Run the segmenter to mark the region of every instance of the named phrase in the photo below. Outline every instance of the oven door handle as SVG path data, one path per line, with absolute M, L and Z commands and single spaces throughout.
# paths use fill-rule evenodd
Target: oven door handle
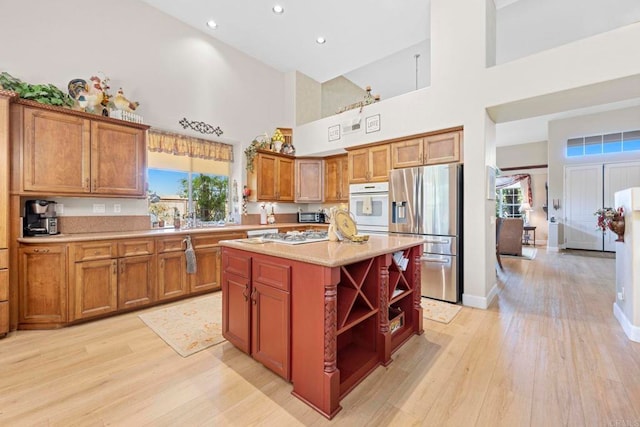
M 435 239 L 433 240 L 429 239 L 425 241 L 425 243 L 430 244 L 448 244 L 451 242 L 450 239 Z
M 421 261 L 437 263 L 444 264 L 446 264 L 450 261 L 447 259 L 438 258 L 428 257 L 421 257 L 420 259 Z

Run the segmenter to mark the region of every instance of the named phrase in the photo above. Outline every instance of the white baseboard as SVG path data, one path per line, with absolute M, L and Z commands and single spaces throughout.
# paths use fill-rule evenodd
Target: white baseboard
M 546 248 L 547 252 L 558 252 L 561 250 L 557 247 L 548 247 Z
M 614 316 L 618 321 L 622 327 L 623 330 L 629 339 L 636 342 L 640 342 L 640 327 L 631 324 L 624 313 L 614 301 L 613 306 L 613 312 Z
M 463 294 L 462 298 L 462 302 L 464 306 L 482 309 L 486 310 L 489 306 L 497 294 L 498 288 L 495 282 L 492 288 L 486 297 L 482 297 L 474 295 L 467 294 Z

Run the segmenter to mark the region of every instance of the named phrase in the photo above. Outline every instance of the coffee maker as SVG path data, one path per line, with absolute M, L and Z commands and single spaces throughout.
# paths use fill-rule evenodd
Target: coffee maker
M 55 201 L 39 200 L 27 200 L 25 203 L 25 215 L 23 219 L 23 236 L 31 236 L 52 235 L 59 234 L 58 229 L 58 225 L 55 208 Z

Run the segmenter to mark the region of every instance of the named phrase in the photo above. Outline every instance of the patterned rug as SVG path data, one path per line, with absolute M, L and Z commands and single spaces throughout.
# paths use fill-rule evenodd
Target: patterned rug
M 501 257 L 516 258 L 522 259 L 533 260 L 535 257 L 537 253 L 537 248 L 533 247 L 527 247 L 523 246 L 522 249 L 522 255 L 520 256 L 505 254 L 501 254 Z
M 207 296 L 195 298 L 183 303 L 141 314 L 137 316 L 180 355 L 185 357 L 226 340 L 222 337 L 221 326 L 222 306 L 221 291 Z
M 447 324 L 460 312 L 462 306 L 444 302 L 427 298 L 422 298 L 423 318 Z

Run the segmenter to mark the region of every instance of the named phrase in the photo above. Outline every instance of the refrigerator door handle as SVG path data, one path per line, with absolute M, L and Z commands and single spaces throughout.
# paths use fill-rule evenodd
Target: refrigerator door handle
M 439 244 L 448 244 L 450 243 L 450 239 L 428 239 L 424 242 L 426 243 Z
M 445 264 L 446 264 L 450 261 L 447 259 L 438 258 L 426 257 L 421 257 L 420 259 L 421 261 L 438 263 Z

